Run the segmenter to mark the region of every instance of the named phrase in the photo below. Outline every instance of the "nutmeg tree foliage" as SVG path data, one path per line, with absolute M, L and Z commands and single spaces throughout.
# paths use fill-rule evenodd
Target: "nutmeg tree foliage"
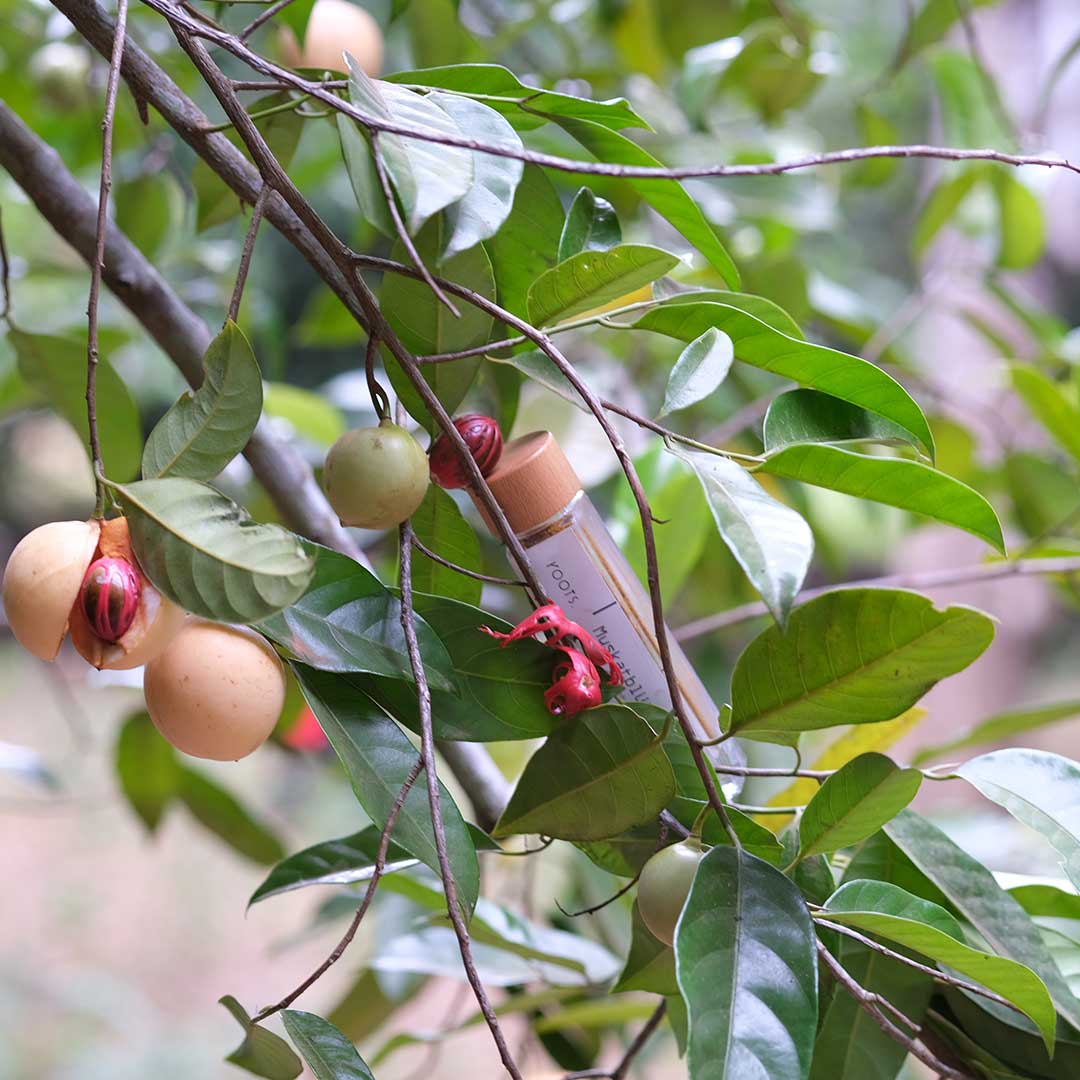
M 267 872 L 250 903 L 321 885 L 345 936 L 300 986 L 268 985 L 260 1002 L 221 998 L 243 1032 L 228 1061 L 261 1077 L 369 1078 L 405 1047 L 485 1023 L 508 1075 L 524 1076 L 508 1019 L 532 1032 L 530 1065 L 579 1077 L 648 1075 L 650 1055 L 672 1036 L 692 1080 L 888 1080 L 914 1058 L 938 1077 L 1073 1077 L 1080 1068 L 1080 1001 L 1072 991 L 1080 953 L 1080 763 L 1008 743 L 1078 711 L 1073 701 L 1002 713 L 945 744 L 929 728 L 913 763 L 884 754 L 919 723 L 927 690 L 978 661 L 996 632 L 990 616 L 961 604 L 934 606 L 921 587 L 1044 574 L 1074 606 L 1080 409 L 1068 320 L 1032 302 L 1017 276 L 1043 259 L 1043 211 L 1026 164 L 1072 174 L 1003 103 L 979 49 L 977 3 L 929 0 L 883 12 L 844 2 L 586 0 L 573 4 L 492 0 L 235 0 L 5 0 L 0 122 L 4 237 L 0 411 L 52 408 L 87 440 L 98 492 L 94 517 L 10 568 L 5 593 L 12 628 L 48 659 L 67 629 L 91 663 L 124 667 L 150 596 L 197 616 L 146 667 L 147 706 L 125 722 L 117 746 L 117 782 L 150 831 L 179 802 Z M 518 413 L 581 409 L 619 467 L 594 493 L 648 590 L 674 708 L 604 702 L 567 718 L 545 709 L 554 654 L 529 633 L 505 650 L 496 638 L 546 598 L 452 417 L 479 411 L 510 433 Z M 289 854 L 260 822 L 168 745 L 203 757 L 241 757 L 278 722 L 268 754 L 332 747 L 326 771 L 350 784 L 370 825 Z M 959 228 L 975 256 L 984 312 L 968 316 L 1007 365 L 1008 401 L 945 400 L 926 373 L 950 357 L 914 354 L 906 333 L 935 298 L 923 268 L 936 236 Z M 1050 843 L 1063 862 L 1061 884 L 1009 888 L 910 805 L 924 784 L 966 785 Z M 928 521 L 978 538 L 979 562 L 862 582 L 857 572 Z M 667 617 L 722 707 L 717 745 L 737 740 L 758 765 L 725 764 L 690 726 L 672 667 Z M 432 1037 L 394 1028 L 394 1017 L 426 979 L 467 981 L 475 1012 Z M 304 997 L 391 899 L 412 916 L 386 920 L 342 1004 L 317 1016 Z M 561 857 L 585 912 L 566 912 L 539 876 L 529 917 L 489 880 Z M 228 703 L 248 724 L 219 747 L 200 725 L 241 671 L 259 690 Z M 499 537 L 493 541 L 470 503 L 428 484 L 420 445 L 439 435 L 439 466 L 471 489 Z M 314 474 L 347 425 L 396 424 L 393 441 L 351 435 L 328 467 L 332 511 Z M 162 352 L 193 387 L 167 408 Z M 115 550 L 98 541 L 101 516 L 127 520 Z M 36 604 L 40 567 L 50 569 L 49 627 Z M 748 800 L 767 778 L 790 782 L 763 807 Z M 573 675 L 585 654 L 571 648 L 556 672 Z M 176 689 L 199 667 L 205 696 Z M 1029 450 L 1014 447 L 1008 425 L 1027 425 Z M 1048 108 L 1071 48 L 1042 91 Z M 518 776 L 507 785 L 489 749 Z

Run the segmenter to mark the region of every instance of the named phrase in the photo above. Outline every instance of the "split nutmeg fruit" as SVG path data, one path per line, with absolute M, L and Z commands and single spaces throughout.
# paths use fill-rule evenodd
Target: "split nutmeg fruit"
M 144 576 L 131 549 L 127 521 L 123 517 L 104 521 L 68 521 L 45 524 L 23 538 L 9 557 L 2 585 L 5 612 L 15 638 L 29 651 L 43 660 L 54 661 L 69 630 L 75 647 L 86 660 L 98 668 L 127 669 L 140 666 L 159 654 L 179 631 L 186 613 L 162 594 Z

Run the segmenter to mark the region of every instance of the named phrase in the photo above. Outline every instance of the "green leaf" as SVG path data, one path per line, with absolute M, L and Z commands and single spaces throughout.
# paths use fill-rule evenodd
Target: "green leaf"
M 155 261 L 185 223 L 185 195 L 176 178 L 166 170 L 139 174 L 129 181 L 117 185 L 113 192 L 117 227 L 144 255 Z
M 993 950 L 1026 966 L 1036 973 L 1047 987 L 1060 1015 L 1074 1026 L 1080 1026 L 1080 1005 L 1053 961 L 1034 924 L 1015 899 L 997 884 L 991 872 L 956 845 L 935 826 L 910 810 L 905 810 L 883 828 L 885 833 L 907 858 L 944 896 L 960 916 L 967 919 Z
M 729 806 L 726 810 L 729 822 L 746 852 L 776 866 L 784 866 L 784 848 L 780 841 L 769 829 L 741 811 Z M 702 841 L 709 845 L 731 845 L 731 839 L 726 829 L 715 814 L 710 814 L 706 819 L 702 832 Z
M 270 1080 L 293 1080 L 303 1072 L 303 1064 L 281 1037 L 258 1025 L 253 1025 L 247 1013 L 234 997 L 226 996 L 218 1000 L 245 1030 L 243 1043 L 225 1060 L 255 1075 Z
M 803 582 L 813 553 L 813 534 L 804 519 L 795 511 L 772 498 L 744 468 L 729 459 L 699 451 L 694 451 L 673 443 L 667 449 L 687 462 L 698 476 L 721 537 L 778 622 L 784 623 Z
M 293 1010 L 283 1010 L 282 1019 L 286 1030 L 304 1058 L 317 1080 L 374 1080 L 374 1076 L 353 1045 L 340 1031 L 326 1020 L 312 1013 Z
M 511 213 L 499 231 L 485 246 L 490 257 L 497 285 L 499 305 L 520 317 L 527 317 L 527 293 L 532 282 L 559 261 L 558 247 L 564 216 L 560 198 L 546 172 L 537 165 L 526 165 L 516 192 Z
M 881 937 L 917 952 L 1005 997 L 1039 1026 L 1048 1051 L 1053 1047 L 1056 1023 L 1054 1006 L 1047 988 L 1036 973 L 1021 963 L 970 947 L 964 943 L 961 926 L 947 910 L 889 883 L 873 881 L 852 881 L 842 886 L 826 903 L 824 918 Z
M 627 180 L 640 197 L 677 230 L 710 262 L 730 288 L 737 289 L 740 282 L 738 270 L 713 228 L 697 204 L 679 182 L 673 180 L 644 178 Z M 660 166 L 660 162 L 630 139 L 597 123 L 566 116 L 551 116 L 599 161 L 614 164 L 653 167 Z
M 932 190 L 921 209 L 912 234 L 912 250 L 916 256 L 921 255 L 941 229 L 949 222 L 983 175 L 978 169 L 972 167 L 940 181 Z
M 373 874 L 382 828 L 370 826 L 365 829 L 349 836 L 316 844 L 286 858 L 278 863 L 250 897 L 249 906 L 273 896 L 314 885 L 330 884 L 335 885 L 352 884 L 369 880 Z M 388 848 L 384 872 L 391 873 L 414 866 L 419 861 L 392 842 Z
M 157 588 L 189 612 L 222 622 L 249 623 L 263 619 L 295 602 L 305 591 L 314 573 L 314 561 L 295 535 L 276 525 L 252 523 L 242 508 L 213 488 L 193 480 L 176 477 L 112 486 L 111 490 L 127 515 L 133 549 L 144 572 Z
M 675 945 L 678 983 L 689 1010 L 689 1075 L 695 1080 L 720 1080 L 756 1076 L 779 1080 L 804 1080 L 809 1072 L 818 1011 L 817 968 L 814 931 L 804 901 L 792 882 L 768 863 L 731 847 L 715 847 L 703 857 L 676 929 Z
M 561 116 L 591 121 L 616 130 L 628 127 L 649 127 L 624 98 L 595 101 L 542 89 L 522 83 L 508 68 L 493 64 L 458 64 L 395 73 L 385 77 L 388 82 L 445 89 L 478 98 L 507 117 L 520 130 L 529 130 Z
M 580 187 L 569 207 L 559 240 L 558 261 L 562 262 L 584 251 L 591 250 L 605 251 L 621 243 L 621 228 L 614 207 L 606 200 L 597 196 L 589 187 Z
M 402 786 L 417 758 L 417 751 L 395 723 L 377 705 L 346 678 L 293 663 L 293 667 L 306 698 L 347 773 L 358 801 L 381 831 Z M 450 793 L 441 787 L 441 807 L 450 861 L 466 919 L 471 915 L 478 895 L 479 873 L 474 842 Z M 392 840 L 438 873 L 439 869 L 425 780 L 420 777 L 409 792 L 392 831 Z
M 384 158 L 387 172 L 401 205 L 409 232 L 415 235 L 429 218 L 466 195 L 474 181 L 473 153 L 466 149 L 381 131 L 378 137 L 378 147 Z M 376 120 L 392 121 L 437 136 L 464 137 L 461 129 L 449 113 L 422 95 L 391 83 L 372 80 L 350 56 L 346 55 L 349 66 L 349 95 L 351 103 L 360 111 Z
M 806 389 L 796 389 L 779 395 L 771 403 L 765 417 L 763 428 L 763 441 L 766 452 L 771 452 L 793 444 L 808 443 L 876 442 L 920 446 L 912 433 L 872 412 L 818 391 Z
M 1005 545 L 1000 523 L 990 503 L 974 489 L 921 462 L 859 454 L 843 448 L 821 444 L 797 444 L 771 453 L 755 471 L 791 479 L 906 510 L 964 530 L 984 540 L 1004 554 Z
M 725 332 L 732 340 L 737 360 L 795 381 L 871 411 L 899 425 L 912 434 L 932 456 L 933 438 L 926 420 L 919 407 L 903 387 L 882 370 L 860 358 L 822 346 L 796 339 L 776 329 L 752 314 L 724 303 L 699 301 L 664 305 L 647 312 L 634 323 L 634 327 L 649 330 L 689 342 L 695 339 L 711 326 Z
M 1013 364 L 1010 368 L 1013 386 L 1034 416 L 1057 442 L 1076 459 L 1080 461 L 1080 409 L 1065 393 L 1062 387 L 1049 379 L 1036 368 L 1025 364 Z
M 418 539 L 436 553 L 464 568 L 481 571 L 483 566 L 479 540 L 452 497 L 433 483 L 419 508 L 412 515 L 411 522 Z M 440 595 L 471 604 L 479 603 L 482 590 L 482 582 L 436 563 L 418 550 L 413 558 L 413 587 L 420 592 Z
M 179 784 L 179 773 L 176 757 L 172 747 L 157 731 L 144 710 L 129 716 L 121 729 L 116 746 L 115 765 L 122 792 L 133 809 L 150 832 L 154 832 L 169 804 L 176 795 Z
M 912 759 L 913 764 L 918 765 L 961 749 L 1001 741 L 1080 714 L 1080 700 L 1073 700 L 1034 708 L 1004 712 L 987 719 L 959 737 L 919 750 Z
M 1000 246 L 998 254 L 998 266 L 1010 270 L 1023 270 L 1037 262 L 1043 253 L 1045 245 L 1045 226 L 1041 203 L 1038 197 L 1010 171 L 998 169 L 991 173 L 991 185 L 998 203 L 1000 222 Z
M 793 610 L 786 631 L 772 626 L 752 641 L 738 660 L 732 679 L 732 714 L 728 730 L 754 739 L 795 745 L 801 732 L 846 724 L 873 723 L 891 719 L 908 709 L 941 679 L 968 666 L 990 645 L 994 631 L 992 619 L 974 609 L 954 605 L 940 611 L 924 596 L 902 590 L 856 589 L 833 591 Z
M 353 120 L 339 111 L 336 118 L 343 158 L 350 181 L 362 218 L 386 237 L 395 236 L 395 226 L 379 178 L 371 148 L 363 129 Z
M 679 994 L 676 978 L 674 950 L 654 937 L 641 918 L 638 904 L 635 899 L 632 911 L 631 942 L 628 957 L 620 975 L 611 992 L 618 993 L 633 991 L 644 991 L 666 995 Z
M 632 877 L 638 873 L 646 862 L 656 851 L 658 833 L 656 825 L 646 825 L 633 828 L 617 836 L 594 842 L 579 842 L 574 845 L 595 865 L 606 872 L 617 876 Z
M 807 805 L 799 824 L 799 858 L 818 853 L 828 853 L 851 846 L 875 833 L 913 800 L 920 787 L 922 775 L 918 769 L 897 767 L 886 755 L 868 752 L 855 758 L 827 779 Z
M 274 863 L 283 857 L 284 852 L 279 841 L 268 828 L 252 817 L 232 794 L 202 774 L 186 767 L 179 766 L 178 796 L 196 819 L 205 827 L 216 834 L 239 853 L 260 864 Z
M 400 618 L 400 603 L 372 573 L 344 554 L 309 543 L 306 549 L 315 556 L 315 573 L 307 589 L 296 602 L 258 625 L 258 629 L 294 658 L 323 671 L 369 673 L 412 682 L 413 677 Z M 422 618 L 417 618 L 417 634 L 431 689 L 452 690 L 456 687 L 453 663 L 436 635 Z
M 89 436 L 86 403 L 87 358 L 85 341 L 28 333 L 8 327 L 7 338 L 15 349 L 19 373 L 26 384 L 42 396 L 55 411 L 72 425 L 86 447 Z M 99 433 L 103 461 L 108 475 L 125 481 L 137 475 L 142 445 L 141 427 L 137 407 L 127 387 L 106 358 L 100 357 L 97 376 L 97 394 Z
M 954 24 L 961 18 L 965 9 L 956 5 L 955 0 L 926 0 L 921 9 L 909 23 L 905 37 L 895 62 L 897 68 L 928 46 L 940 41 Z M 972 9 L 994 4 L 997 0 L 971 0 L 969 5 Z
M 804 333 L 789 313 L 773 301 L 758 295 L 720 290 L 703 289 L 676 293 L 657 302 L 653 310 L 711 303 L 720 304 L 743 311 L 783 334 L 801 341 L 806 339 Z M 670 336 L 682 337 L 684 341 L 689 338 L 677 333 Z M 712 324 L 706 321 L 705 328 Z
M 606 250 L 582 251 L 544 273 L 529 288 L 527 303 L 530 323 L 538 327 L 549 325 L 604 305 L 658 279 L 679 264 L 679 258 L 665 251 L 648 245 L 621 244 Z
M 653 819 L 675 794 L 675 779 L 658 734 L 628 705 L 611 704 L 593 708 L 552 734 L 529 761 L 492 835 L 498 836 L 535 833 L 571 840 L 601 840 Z
M 517 187 L 522 177 L 523 161 L 511 157 L 473 152 L 474 180 L 463 198 L 446 209 L 448 239 L 443 254 L 447 258 L 464 251 L 496 234 L 511 212 Z M 464 135 L 486 144 L 518 151 L 523 149 L 520 137 L 500 114 L 479 101 L 450 94 L 437 92 L 429 95 L 427 101 L 432 101 L 449 114 Z
M 1008 890 L 1029 915 L 1080 921 L 1080 896 L 1049 885 L 1039 884 L 1014 886 Z
M 229 321 L 208 347 L 203 359 L 204 380 L 198 391 L 186 391 L 157 423 L 147 439 L 142 458 L 143 477 L 148 480 L 169 476 L 186 477 L 197 480 L 211 480 L 246 446 L 261 413 L 263 395 L 260 369 L 248 341 L 235 323 Z
M 473 305 L 457 300 L 460 318 L 454 316 L 423 281 L 391 273 L 384 278 L 380 296 L 385 317 L 408 350 L 417 355 L 457 351 L 470 348 L 487 341 L 492 327 L 492 317 Z M 433 273 L 470 289 L 489 299 L 495 298 L 495 283 L 491 264 L 483 245 L 478 245 L 440 263 L 440 256 L 448 226 L 441 216 L 428 224 L 416 238 L 416 250 Z M 475 357 L 426 367 L 423 375 L 448 412 L 453 413 L 470 388 L 480 364 L 480 357 Z M 434 433 L 438 427 L 410 382 L 395 360 L 387 359 L 392 384 L 410 414 Z M 400 261 L 409 261 L 400 243 L 394 246 L 392 256 Z
M 1074 885 L 1080 888 L 1080 805 L 1077 801 L 1077 792 L 1080 788 L 1080 765 L 1061 755 L 1041 750 L 1010 747 L 979 756 L 961 765 L 955 772 L 988 798 L 1012 814 L 1015 818 L 1044 836 L 1061 858 L 1061 866 Z
M 318 393 L 283 382 L 269 382 L 264 385 L 263 407 L 266 414 L 286 421 L 297 435 L 321 447 L 329 447 L 346 431 L 346 424 L 341 411 Z
M 586 413 L 590 411 L 577 390 L 548 356 L 539 350 L 530 350 L 525 352 L 513 353 L 505 357 L 490 357 L 491 362 L 515 369 Z
M 714 392 L 727 376 L 734 359 L 734 350 L 730 338 L 714 327 L 710 327 L 699 337 L 686 346 L 669 375 L 663 407 L 658 414 L 659 418 L 702 401 Z

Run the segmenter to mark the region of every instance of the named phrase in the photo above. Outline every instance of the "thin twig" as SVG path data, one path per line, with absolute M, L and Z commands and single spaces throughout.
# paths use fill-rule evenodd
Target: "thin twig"
M 834 770 L 818 770 L 793 768 L 745 767 L 721 764 L 713 764 L 714 770 L 719 773 L 748 777 L 801 778 L 808 778 L 823 781 L 833 774 Z
M 829 913 L 827 909 L 822 909 L 822 918 L 815 918 L 816 924 L 857 941 L 868 948 L 897 962 L 928 975 L 938 983 L 981 996 L 1018 1012 L 1022 1011 L 1017 1006 L 1003 997 L 977 984 L 958 979 L 936 968 L 921 963 L 889 948 L 845 925 L 831 921 L 827 917 Z
M 116 104 L 126 32 L 128 0 L 118 0 L 117 19 L 107 84 L 102 126 L 102 155 L 97 216 L 95 254 L 91 266 L 91 278 L 87 311 L 88 322 L 86 399 L 89 440 L 97 496 L 93 513 L 94 518 L 103 518 L 105 498 L 104 473 L 97 422 L 97 372 L 99 364 L 98 315 L 108 220 L 108 204 L 112 183 L 112 147 Z
M 556 898 L 555 903 L 560 912 L 568 918 L 575 918 L 594 914 L 620 899 L 636 885 L 640 877 L 640 870 L 629 882 L 612 895 L 595 905 L 573 912 L 566 910 Z
M 10 264 L 4 234 L 2 222 L 2 208 L 0 208 L 0 320 L 9 321 L 11 309 L 10 282 Z
M 325 974 L 344 953 L 352 941 L 374 897 L 377 886 L 384 873 L 391 835 L 399 815 L 417 778 L 424 767 L 423 759 L 418 757 L 398 792 L 381 833 L 371 876 L 363 897 L 345 934 L 326 959 L 298 986 L 277 1003 L 263 1009 L 253 1018 L 252 1023 L 259 1023 L 274 1014 L 286 1008 Z
M 527 583 L 521 580 L 501 577 L 486 574 L 469 569 L 453 562 L 436 553 L 420 540 L 419 537 L 414 537 L 414 546 L 425 556 L 435 562 L 462 575 L 484 582 L 504 586 L 528 588 Z
M 403 221 L 394 193 L 380 146 L 377 132 L 371 131 L 371 148 L 377 176 L 398 236 L 406 252 L 435 296 L 455 317 L 460 319 L 460 312 L 437 284 L 420 255 Z
M 379 382 L 375 374 L 375 361 L 378 351 L 378 337 L 374 334 L 369 333 L 365 354 L 365 376 L 370 398 L 380 422 L 390 418 L 390 403 L 388 395 Z
M 1068 574 L 1080 573 L 1080 556 L 1004 561 L 948 569 L 896 574 L 841 583 L 804 590 L 798 597 L 801 604 L 834 591 L 861 588 L 892 588 L 917 590 L 974 584 L 987 581 L 1037 575 Z M 751 602 L 686 624 L 675 631 L 676 640 L 684 641 L 769 613 L 762 602 Z
M 625 1080 L 634 1061 L 664 1019 L 668 1003 L 662 1000 L 630 1045 L 614 1070 L 590 1069 L 565 1074 L 563 1080 L 589 1080 L 593 1078 L 600 1080 Z
M 237 34 L 239 40 L 244 41 L 262 25 L 273 18 L 281 11 L 290 5 L 295 0 L 279 0 L 272 4 L 264 11 L 257 16 Z
M 415 684 L 421 728 L 421 752 L 425 767 L 431 819 L 440 872 L 444 890 L 448 914 L 457 939 L 465 973 L 497 1047 L 504 1066 L 514 1080 L 522 1080 L 494 1010 L 473 961 L 470 939 L 461 909 L 456 882 L 449 859 L 441 806 L 441 797 L 436 768 L 431 696 L 417 638 L 413 606 L 412 577 L 412 555 L 414 535 L 411 525 L 407 522 L 400 527 L 400 573 L 401 607 L 400 618 Z
M 937 1058 L 917 1039 L 906 1034 L 891 1021 L 882 1010 L 883 1005 L 895 1014 L 895 1007 L 879 995 L 865 990 L 832 955 L 822 943 L 818 942 L 817 947 L 819 957 L 838 984 L 853 997 L 858 1005 L 871 1017 L 881 1030 L 944 1080 L 973 1080 L 970 1074 L 958 1071 Z M 905 1018 L 914 1030 L 917 1026 L 909 1019 Z
M 271 190 L 268 186 L 264 185 L 260 191 L 252 210 L 251 220 L 245 238 L 235 282 L 228 309 L 227 321 L 236 323 L 259 228 Z

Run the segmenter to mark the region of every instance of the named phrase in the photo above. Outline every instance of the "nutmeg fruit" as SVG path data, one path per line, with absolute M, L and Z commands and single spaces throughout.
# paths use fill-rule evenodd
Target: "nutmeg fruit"
M 176 748 L 194 757 L 224 761 L 241 759 L 256 750 L 272 733 L 285 702 L 286 682 L 282 662 L 264 637 L 245 627 L 220 624 L 190 616 L 166 649 L 145 666 L 144 688 L 147 710 L 158 731 Z
M 670 946 L 674 943 L 676 927 L 690 892 L 698 866 L 704 854 L 704 848 L 696 838 L 690 838 L 664 848 L 650 857 L 643 867 L 638 882 L 637 900 L 639 913 L 649 931 L 659 940 Z
M 486 477 L 494 470 L 502 455 L 503 439 L 498 423 L 492 418 L 479 414 L 466 414 L 454 419 L 453 423 L 468 447 L 482 475 Z M 444 489 L 454 489 L 468 487 L 471 481 L 458 451 L 444 432 L 436 438 L 429 449 L 429 460 L 432 479 Z
M 365 9 L 347 0 L 316 0 L 308 19 L 302 49 L 298 44 L 295 34 L 285 27 L 280 34 L 280 45 L 283 58 L 288 66 L 323 70 L 346 71 L 343 52 L 350 53 L 366 74 L 374 78 L 380 74 L 383 60 L 383 38 L 378 23 Z

